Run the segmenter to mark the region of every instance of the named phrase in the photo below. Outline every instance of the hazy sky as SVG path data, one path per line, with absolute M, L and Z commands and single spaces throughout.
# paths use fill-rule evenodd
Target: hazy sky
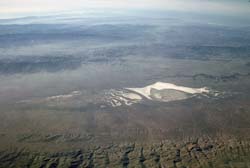
M 123 9 L 158 9 L 167 10 L 186 11 L 195 12 L 210 13 L 214 13 L 228 15 L 241 15 L 250 14 L 250 3 L 246 0 L 0 0 L 0 17 L 11 16 L 11 15 L 39 13 L 52 12 L 66 11 L 77 10 L 83 10 L 91 8 L 104 9 L 104 8 Z

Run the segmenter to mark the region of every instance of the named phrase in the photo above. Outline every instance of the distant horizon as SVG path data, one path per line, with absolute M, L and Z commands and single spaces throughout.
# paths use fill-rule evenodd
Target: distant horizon
M 82 10 L 69 10 L 49 12 L 37 13 L 25 13 L 17 15 L 9 15 L 8 17 L 0 14 L 0 25 L 13 24 L 47 24 L 70 23 L 74 23 L 74 18 L 86 20 L 86 19 L 92 22 L 95 20 L 112 18 L 118 20 L 120 18 L 134 20 L 134 22 L 139 21 L 139 23 L 142 18 L 151 20 L 154 19 L 176 19 L 191 23 L 199 23 L 219 25 L 223 26 L 242 27 L 250 27 L 250 17 L 247 15 L 232 15 L 213 13 L 200 13 L 189 11 L 161 10 L 163 9 L 121 9 L 115 8 L 103 9 L 90 8 Z
M 92 10 L 97 11 L 105 11 L 109 12 L 121 10 L 121 11 L 132 10 L 152 10 L 165 11 L 188 12 L 200 14 L 210 14 L 226 16 L 231 16 L 246 17 L 250 15 L 250 3 L 246 0 L 235 1 L 231 0 L 222 0 L 218 1 L 210 0 L 206 0 L 202 1 L 198 0 L 140 0 L 94 0 L 90 1 L 86 0 L 77 0 L 73 3 L 68 0 L 63 0 L 58 3 L 58 1 L 52 0 L 8 0 L 10 1 L 0 2 L 0 18 L 14 18 L 32 16 L 40 16 L 48 14 L 68 12 L 77 11 L 88 11 Z

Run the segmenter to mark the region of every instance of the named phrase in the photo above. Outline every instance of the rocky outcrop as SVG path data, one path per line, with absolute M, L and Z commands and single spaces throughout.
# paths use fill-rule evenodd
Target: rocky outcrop
M 199 138 L 198 140 L 182 142 L 163 141 L 159 143 L 141 144 L 137 143 L 127 144 L 114 144 L 109 147 L 101 146 L 84 149 L 80 149 L 69 152 L 58 152 L 54 153 L 36 152 L 24 149 L 14 149 L 2 151 L 0 153 L 0 168 L 17 167 L 26 168 L 24 167 L 54 168 L 77 168 L 81 167 L 90 168 L 117 168 L 124 167 L 128 168 L 132 167 L 151 168 L 164 168 L 168 167 L 173 168 L 194 168 L 199 167 L 203 168 L 212 167 L 243 167 L 250 162 L 250 141 L 241 141 L 234 139 L 227 140 Z

